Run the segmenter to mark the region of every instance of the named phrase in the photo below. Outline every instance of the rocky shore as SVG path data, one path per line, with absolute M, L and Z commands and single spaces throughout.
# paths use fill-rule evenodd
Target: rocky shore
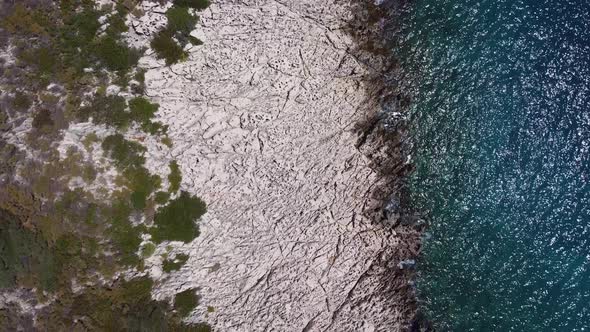
M 419 252 L 421 227 L 404 207 L 404 178 L 412 169 L 402 115 L 406 99 L 383 85 L 392 63 L 380 41 L 384 13 L 372 1 L 330 0 L 235 0 L 113 1 L 56 2 L 45 0 L 0 3 L 0 185 L 0 325 L 10 330 L 253 331 L 415 331 L 417 309 L 413 283 L 415 259 Z
M 419 230 L 399 220 L 396 180 L 410 168 L 404 157 L 400 133 L 387 131 L 379 119 L 382 103 L 381 90 L 375 81 L 386 62 L 373 45 L 358 42 L 372 30 L 359 28 L 374 18 L 370 4 L 341 1 L 240 1 L 218 0 L 200 14 L 200 22 L 193 34 L 205 43 L 190 50 L 188 60 L 168 67 L 150 54 L 140 60 L 140 66 L 146 69 L 146 94 L 159 105 L 158 120 L 168 126 L 173 148 L 167 149 L 148 141 L 147 167 L 153 172 L 165 169 L 171 157 L 176 159 L 184 175 L 182 188 L 203 198 L 208 203 L 208 212 L 200 222 L 201 235 L 189 244 L 171 242 L 171 254 L 189 254 L 188 261 L 180 270 L 163 279 L 153 296 L 164 299 L 189 288 L 198 288 L 202 303 L 188 320 L 206 321 L 219 331 L 398 331 L 408 329 L 416 313 L 411 264 L 419 249 Z M 146 45 L 161 23 L 163 7 L 144 2 L 145 16 L 131 21 L 134 29 L 129 37 L 138 45 Z M 153 278 L 162 277 L 161 260 L 157 255 L 147 261 Z

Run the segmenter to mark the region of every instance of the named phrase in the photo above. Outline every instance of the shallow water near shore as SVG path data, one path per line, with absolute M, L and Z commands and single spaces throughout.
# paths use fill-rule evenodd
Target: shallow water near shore
M 425 214 L 430 225 L 424 243 L 423 255 L 419 263 L 418 291 L 422 309 L 440 331 L 581 331 L 590 327 L 590 167 L 588 150 L 590 145 L 590 5 L 587 1 L 545 0 L 494 1 L 415 0 L 396 24 L 401 30 L 397 32 L 392 47 L 395 57 L 413 78 L 412 82 L 401 82 L 413 96 L 410 119 L 416 169 L 410 180 L 411 197 L 415 208 Z

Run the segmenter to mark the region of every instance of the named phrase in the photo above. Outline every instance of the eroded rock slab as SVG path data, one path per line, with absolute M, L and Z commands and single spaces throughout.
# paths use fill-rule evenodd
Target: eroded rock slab
M 149 167 L 154 170 L 166 169 L 170 153 L 177 159 L 184 175 L 183 188 L 204 198 L 210 211 L 201 222 L 201 235 L 189 245 L 172 244 L 175 251 L 191 253 L 188 262 L 158 289 L 156 296 L 162 298 L 191 287 L 200 287 L 201 305 L 191 316 L 194 321 L 206 320 L 222 331 L 394 331 L 406 328 L 415 310 L 409 282 L 410 272 L 399 268 L 399 262 L 415 255 L 418 233 L 409 228 L 399 227 L 394 230 L 368 219 L 366 208 L 371 205 L 372 194 L 381 184 L 380 177 L 370 166 L 370 160 L 355 148 L 358 137 L 353 128 L 376 103 L 366 92 L 368 69 L 350 54 L 355 42 L 343 31 L 352 15 L 351 5 L 346 2 L 325 0 L 269 1 L 239 1 L 217 0 L 203 13 L 196 34 L 205 44 L 192 48 L 187 62 L 169 67 L 151 57 L 142 58 L 146 73 L 147 94 L 160 105 L 159 118 L 167 125 L 174 144 L 172 150 L 150 147 Z M 139 43 L 149 32 L 149 15 L 159 15 L 156 10 L 146 10 L 147 17 L 132 23 L 143 35 L 136 36 Z M 159 268 L 156 261 L 151 273 L 157 277 Z

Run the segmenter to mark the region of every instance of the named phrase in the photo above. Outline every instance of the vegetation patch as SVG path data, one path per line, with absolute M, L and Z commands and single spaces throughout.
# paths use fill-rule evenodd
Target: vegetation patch
M 168 192 L 164 191 L 159 191 L 157 192 L 156 193 L 154 199 L 156 203 L 163 205 L 164 204 L 169 201 L 170 195 Z
M 180 189 L 180 185 L 182 180 L 182 177 L 181 172 L 179 166 L 175 160 L 174 160 L 169 163 L 170 173 L 168 179 L 170 183 L 169 192 L 171 193 L 175 193 Z
M 168 273 L 178 270 L 185 264 L 189 257 L 188 255 L 183 254 L 179 254 L 173 259 L 165 259 L 163 262 L 163 270 Z
M 185 243 L 190 242 L 200 234 L 196 220 L 207 212 L 206 205 L 199 197 L 192 196 L 186 192 L 182 191 L 179 197 L 169 202 L 169 204 L 158 210 L 154 219 L 154 226 L 150 231 L 152 238 L 155 243 L 160 243 L 164 241 L 181 241 Z
M 158 32 L 151 42 L 150 46 L 153 48 L 156 53 L 158 59 L 165 59 L 166 65 L 171 65 L 179 62 L 186 59 L 187 55 L 182 46 L 181 46 L 174 40 L 172 35 L 167 31 Z
M 197 294 L 195 289 L 188 289 L 184 291 L 176 294 L 174 301 L 174 307 L 177 312 L 183 317 L 187 316 L 199 303 L 199 298 Z
M 129 47 L 122 37 L 127 28 L 125 22 L 127 14 L 137 0 L 125 0 L 113 6 L 97 7 L 95 1 L 47 1 L 27 0 L 8 3 L 0 12 L 0 30 L 10 33 L 1 46 L 9 45 L 17 61 L 1 64 L 0 86 L 4 92 L 0 98 L 0 131 L 7 131 L 24 120 L 32 120 L 33 128 L 26 138 L 27 148 L 35 157 L 29 159 L 15 147 L 0 139 L 0 293 L 4 288 L 18 287 L 37 297 L 37 302 L 50 303 L 35 312 L 35 317 L 22 316 L 21 321 L 4 319 L 18 314 L 9 307 L 0 309 L 0 325 L 10 330 L 22 329 L 23 320 L 35 329 L 53 331 L 69 330 L 142 331 L 211 331 L 207 324 L 185 325 L 178 313 L 189 314 L 199 299 L 194 291 L 176 298 L 172 308 L 167 301 L 151 300 L 153 281 L 145 276 L 129 280 L 117 279 L 118 273 L 127 269 L 142 271 L 145 258 L 152 256 L 158 243 L 170 240 L 189 242 L 200 234 L 196 220 L 206 211 L 206 205 L 198 198 L 183 192 L 171 201 L 171 194 L 179 191 L 182 177 L 177 162 L 170 163 L 169 191 L 161 190 L 161 177 L 150 173 L 144 164 L 146 148 L 139 141 L 129 141 L 123 133 L 134 126 L 149 135 L 162 135 L 161 141 L 171 146 L 166 127 L 153 119 L 160 106 L 141 96 L 145 90 L 145 71 L 136 67 L 143 50 Z M 186 57 L 183 50 L 198 19 L 186 6 L 176 6 L 167 14 L 170 28 L 163 32 L 169 38 L 160 44 L 160 53 L 170 54 L 174 62 Z M 71 147 L 63 159 L 55 141 L 61 139 L 60 129 L 67 128 L 68 123 L 91 120 L 116 132 L 102 140 L 92 132 L 82 140 L 86 154 Z M 98 189 L 93 193 L 83 182 L 95 188 L 105 179 L 96 175 L 103 171 L 92 163 L 93 149 L 98 142 L 118 173 L 114 190 Z M 185 255 L 177 255 L 175 260 L 164 262 L 166 270 L 172 271 L 180 268 L 189 258 Z M 151 233 L 153 242 L 144 242 L 143 237 Z M 176 48 L 162 50 L 171 41 Z M 114 84 L 121 93 L 110 93 Z M 73 294 L 72 285 L 79 289 Z
M 211 1 L 207 0 L 174 0 L 174 4 L 180 6 L 188 7 L 193 8 L 199 10 L 203 10 L 209 7 Z
M 33 128 L 40 130 L 47 128 L 50 128 L 54 126 L 54 123 L 52 119 L 50 111 L 46 109 L 41 109 L 35 113 L 32 124 Z
M 147 149 L 140 144 L 126 140 L 122 134 L 114 134 L 105 138 L 102 144 L 102 147 L 107 155 L 111 158 L 120 169 L 126 169 L 130 167 L 141 167 L 145 161 L 143 155 Z
M 129 103 L 130 113 L 131 117 L 136 123 L 140 124 L 142 130 L 153 135 L 160 134 L 165 134 L 167 130 L 167 126 L 163 126 L 161 123 L 152 121 L 159 107 L 158 104 L 149 102 L 146 98 L 142 97 L 137 97 L 130 100 Z
M 188 54 L 184 51 L 184 47 L 189 43 L 197 46 L 202 45 L 202 41 L 195 37 L 190 35 L 190 31 L 194 30 L 199 18 L 190 11 L 194 9 L 199 10 L 207 8 L 210 2 L 201 0 L 202 1 L 175 1 L 174 6 L 168 9 L 166 15 L 168 22 L 166 27 L 162 30 L 152 39 L 151 46 L 159 59 L 165 59 L 167 66 L 182 61 L 187 58 Z

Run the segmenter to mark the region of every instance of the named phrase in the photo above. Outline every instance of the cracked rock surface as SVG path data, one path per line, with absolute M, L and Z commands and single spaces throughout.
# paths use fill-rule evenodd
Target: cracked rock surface
M 191 48 L 187 61 L 168 67 L 149 55 L 141 60 L 146 69 L 147 95 L 161 105 L 158 119 L 169 126 L 169 134 L 174 144 L 171 150 L 149 146 L 148 167 L 154 170 L 166 169 L 170 153 L 177 159 L 184 175 L 182 188 L 203 198 L 208 204 L 208 213 L 200 223 L 201 235 L 189 244 L 172 244 L 176 249 L 191 254 L 188 263 L 164 280 L 154 297 L 165 298 L 188 288 L 200 287 L 201 303 L 188 320 L 200 321 L 204 319 L 221 331 L 394 331 L 406 329 L 416 309 L 410 283 L 412 273 L 400 267 L 399 262 L 415 256 L 419 233 L 406 226 L 388 227 L 367 217 L 373 193 L 383 183 L 367 157 L 355 147 L 358 137 L 353 128 L 376 103 L 367 92 L 368 69 L 351 54 L 355 41 L 343 30 L 352 16 L 352 6 L 349 2 L 326 0 L 240 1 L 218 0 L 200 14 L 201 19 L 196 34 L 205 44 Z M 162 18 L 155 9 L 133 24 L 139 40 L 149 34 L 150 15 Z M 158 267 L 154 266 L 151 271 L 156 276 Z M 207 313 L 206 306 L 216 308 Z

